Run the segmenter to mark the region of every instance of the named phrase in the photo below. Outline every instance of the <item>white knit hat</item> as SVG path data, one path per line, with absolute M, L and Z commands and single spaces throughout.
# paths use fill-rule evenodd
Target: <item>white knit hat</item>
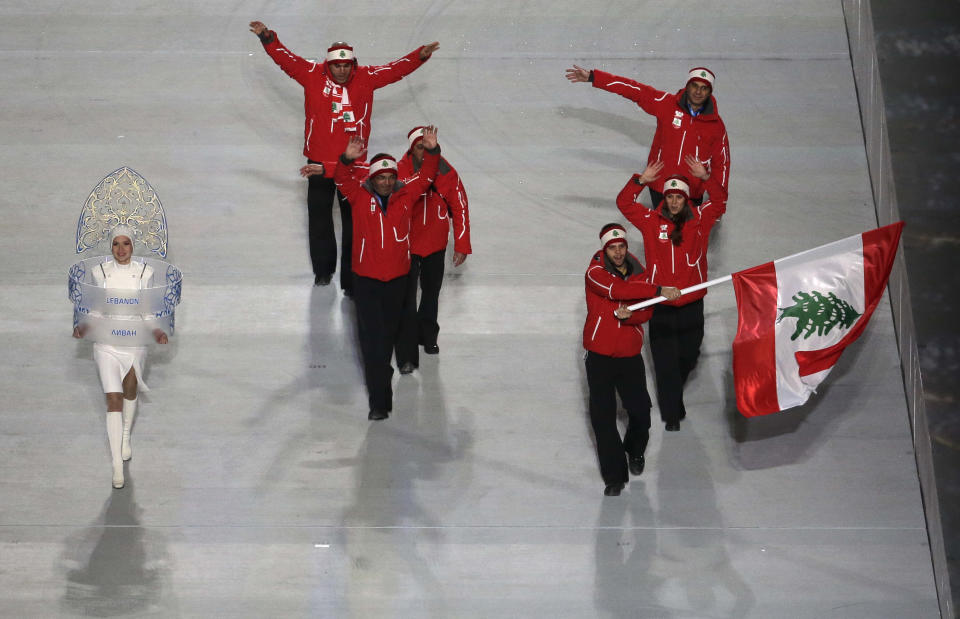
M 390 173 L 397 174 L 398 169 L 396 160 L 391 155 L 382 155 L 373 159 L 370 164 L 369 175 L 370 178 L 382 173 Z
M 602 231 L 600 235 L 601 244 L 601 248 L 605 250 L 607 246 L 614 242 L 623 242 L 626 246 L 627 242 L 624 226 L 618 225 L 606 226 L 604 227 L 605 231 Z
M 356 60 L 352 46 L 344 42 L 335 42 L 327 50 L 326 60 L 328 63 L 345 62 L 353 62 Z
M 702 82 L 706 84 L 712 89 L 714 84 L 715 76 L 713 72 L 704 67 L 697 67 L 689 70 L 687 84 L 694 80 Z
M 664 196 L 674 193 L 681 193 L 685 198 L 689 199 L 690 195 L 689 185 L 685 177 L 679 175 L 675 175 L 668 178 L 664 183 L 662 192 Z

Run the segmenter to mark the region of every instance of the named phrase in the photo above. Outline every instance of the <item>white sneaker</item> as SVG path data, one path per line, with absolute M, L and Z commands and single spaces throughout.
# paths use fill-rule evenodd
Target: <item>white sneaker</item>
M 118 463 L 113 465 L 113 473 L 112 484 L 114 489 L 119 489 L 124 487 L 125 482 L 122 463 Z

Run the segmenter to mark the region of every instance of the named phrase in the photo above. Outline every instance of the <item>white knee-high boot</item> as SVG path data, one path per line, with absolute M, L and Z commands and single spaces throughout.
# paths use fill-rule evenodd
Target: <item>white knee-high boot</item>
M 112 483 L 114 488 L 122 488 L 124 484 L 123 463 L 121 457 L 121 448 L 123 428 L 123 417 L 121 411 L 108 411 L 106 414 L 106 421 L 108 440 L 111 452 L 113 471 Z
M 123 461 L 127 461 L 131 459 L 132 453 L 130 440 L 131 430 L 136 412 L 137 404 L 137 399 L 129 400 L 123 398 L 123 411 L 122 411 L 123 425 L 121 455 Z

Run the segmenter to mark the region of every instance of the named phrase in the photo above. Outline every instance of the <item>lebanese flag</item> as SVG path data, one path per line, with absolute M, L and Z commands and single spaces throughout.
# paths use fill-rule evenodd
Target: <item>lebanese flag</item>
M 733 344 L 733 367 L 738 410 L 747 417 L 770 414 L 804 404 L 832 368 L 844 350 L 862 334 L 884 291 L 897 250 L 903 222 L 890 225 L 732 274 L 738 309 L 738 328 Z

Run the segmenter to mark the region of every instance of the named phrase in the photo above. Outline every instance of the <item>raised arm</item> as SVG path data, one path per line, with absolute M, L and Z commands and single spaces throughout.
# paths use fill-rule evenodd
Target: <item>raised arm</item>
M 574 65 L 574 75 L 575 79 L 571 79 L 571 69 L 566 73 L 571 82 L 587 81 L 592 82 L 594 87 L 619 95 L 634 102 L 649 114 L 655 115 L 657 106 L 670 94 L 634 80 L 595 69 L 589 72 L 586 80 L 581 80 L 583 69 Z
M 263 22 L 255 21 L 249 23 L 251 33 L 252 32 L 258 36 L 266 52 L 282 70 L 299 83 L 304 86 L 307 75 L 314 71 L 323 70 L 320 66 L 296 55 L 280 43 L 275 32 L 269 29 Z
M 648 215 L 650 210 L 636 200 L 645 186 L 658 178 L 664 166 L 660 160 L 648 165 L 642 174 L 634 174 L 627 182 L 617 197 L 617 205 L 622 214 L 634 225 L 642 230 L 644 225 L 649 221 Z
M 433 42 L 422 46 L 402 57 L 386 65 L 361 67 L 366 70 L 372 82 L 373 88 L 379 88 L 400 80 L 423 65 L 439 47 L 439 42 Z
M 687 155 L 684 160 L 688 167 L 690 174 L 704 182 L 706 191 L 711 199 L 697 210 L 701 217 L 714 221 L 723 215 L 726 209 L 727 195 L 726 188 L 718 181 L 718 175 L 708 170 L 695 156 Z
M 440 157 L 440 148 L 437 141 L 437 135 L 438 131 L 435 126 L 429 126 L 424 129 L 423 145 L 425 150 L 423 164 L 417 179 L 413 181 L 408 185 L 410 191 L 415 195 L 419 195 L 425 193 L 436 180 Z
M 351 197 L 353 194 L 362 189 L 360 181 L 352 173 L 351 169 L 355 161 L 363 155 L 366 151 L 366 147 L 362 139 L 354 134 L 350 139 L 345 150 L 341 155 L 337 163 L 334 173 L 334 180 L 336 184 L 340 189 L 341 193 L 345 195 L 353 207 L 354 201 Z

